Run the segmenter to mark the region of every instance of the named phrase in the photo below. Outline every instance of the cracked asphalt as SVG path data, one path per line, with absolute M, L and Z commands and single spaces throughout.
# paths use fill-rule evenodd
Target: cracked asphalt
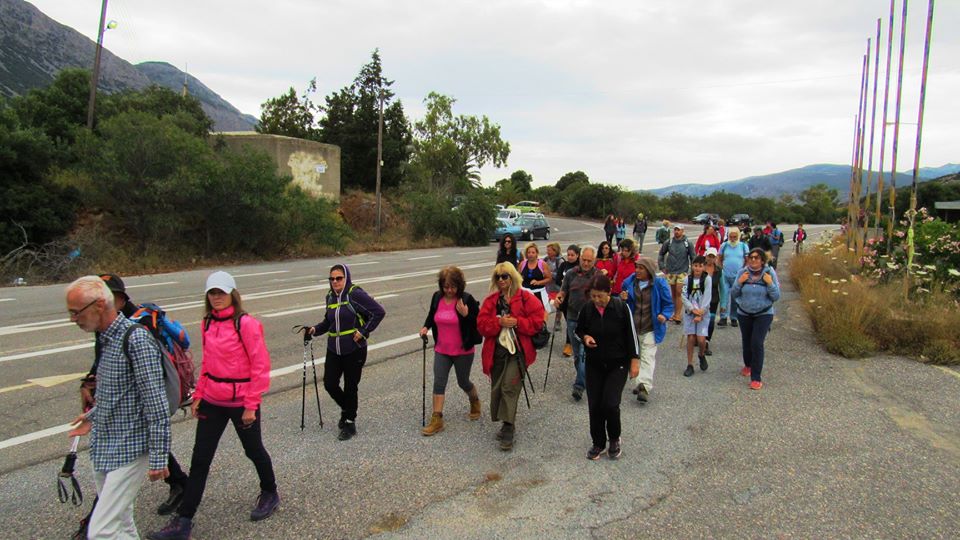
M 325 428 L 319 429 L 311 400 L 307 402 L 307 430 L 299 431 L 300 385 L 279 387 L 266 397 L 263 416 L 266 446 L 274 458 L 282 506 L 269 520 L 254 524 L 246 519 L 257 494 L 256 475 L 232 433 L 224 434 L 195 524 L 194 538 L 584 538 L 960 538 L 960 373 L 897 357 L 845 360 L 820 349 L 787 278 L 783 277 L 784 293 L 767 347 L 763 391 L 750 391 L 739 373 L 739 332 L 731 328 L 717 329 L 709 370 L 684 379 L 685 356 L 678 347 L 680 327 L 672 326 L 660 350 L 650 404 L 640 406 L 626 389 L 622 406 L 624 452 L 620 460 L 587 461 L 585 453 L 590 444 L 586 404 L 569 398 L 573 368 L 555 347 L 547 390 L 542 391 L 547 351 L 543 351 L 530 373 L 537 386 L 530 411 L 521 402 L 515 451 L 505 454 L 497 448 L 488 410 L 488 384 L 476 361 L 473 373 L 484 403 L 484 420 L 467 420 L 467 399 L 452 380 L 448 385 L 445 431 L 429 439 L 420 435 L 421 350 L 412 346 L 394 358 L 367 366 L 360 387 L 359 435 L 348 443 L 335 440 L 337 410 L 321 388 Z M 0 477 L 0 511 L 5 518 L 5 536 L 12 538 L 68 537 L 82 511 L 56 502 L 54 479 L 60 459 L 19 468 Z M 147 484 L 136 505 L 141 534 L 159 528 L 166 521 L 152 512 L 166 494 L 165 485 Z M 174 424 L 174 449 L 187 466 L 195 425 L 188 421 Z M 92 501 L 91 475 L 85 453 L 78 462 L 79 477 Z

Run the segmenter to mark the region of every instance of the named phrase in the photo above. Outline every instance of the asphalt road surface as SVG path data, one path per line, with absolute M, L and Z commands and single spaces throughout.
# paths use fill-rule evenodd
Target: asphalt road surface
M 465 270 L 469 291 L 480 297 L 487 290 L 495 246 L 365 254 L 346 258 L 358 283 L 384 304 L 388 316 L 374 335 L 360 388 L 359 435 L 349 442 L 336 441 L 337 408 L 320 387 L 325 426 L 322 430 L 308 400 L 306 430 L 299 429 L 302 346 L 289 327 L 319 320 L 330 259 L 275 263 L 232 268 L 247 309 L 264 323 L 275 375 L 263 408 L 265 443 L 274 460 L 282 502 L 279 512 L 261 524 L 246 519 L 258 493 L 256 474 L 230 430 L 223 437 L 195 523 L 194 538 L 355 538 L 376 535 L 410 538 L 602 537 L 621 538 L 955 538 L 960 536 L 960 373 L 891 356 L 855 361 L 829 356 L 819 347 L 788 280 L 767 345 L 763 391 L 750 391 L 740 375 L 739 332 L 729 327 L 716 330 L 710 369 L 684 379 L 679 327 L 672 326 L 660 349 L 651 403 L 640 406 L 626 390 L 622 406 L 624 453 L 619 461 L 584 459 L 589 443 L 586 403 L 571 400 L 572 365 L 555 344 L 547 389 L 542 391 L 548 350 L 542 350 L 530 372 L 536 386 L 531 409 L 521 408 L 514 452 L 499 452 L 488 410 L 488 381 L 475 361 L 473 375 L 484 405 L 484 419 L 471 423 L 466 417 L 468 402 L 453 380 L 448 383 L 445 432 L 430 438 L 420 436 L 422 348 L 417 337 L 440 266 L 456 264 Z M 94 491 L 87 452 L 81 453 L 77 470 L 88 499 L 82 510 L 56 501 L 55 477 L 69 444 L 64 425 L 78 411 L 77 380 L 92 361 L 92 338 L 67 322 L 61 286 L 0 289 L 0 507 L 6 538 L 60 538 L 68 536 L 92 500 Z M 161 303 L 198 341 L 205 270 L 126 278 L 132 299 Z M 596 245 L 603 236 L 598 223 L 553 218 L 553 241 Z M 137 522 L 143 535 L 167 522 L 153 512 L 166 495 L 165 484 L 145 484 L 137 503 Z M 188 467 L 195 424 L 178 415 L 173 428 L 173 448 Z M 790 242 L 781 253 L 780 274 L 789 271 Z M 432 351 L 427 350 L 427 389 L 431 386 Z M 643 252 L 653 253 L 652 229 Z M 810 227 L 812 240 L 824 227 Z

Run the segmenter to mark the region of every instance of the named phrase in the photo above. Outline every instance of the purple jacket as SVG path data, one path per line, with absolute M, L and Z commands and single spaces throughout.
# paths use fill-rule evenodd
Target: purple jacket
M 345 284 L 339 295 L 331 289 L 326 296 L 326 312 L 324 318 L 314 328 L 314 337 L 329 332 L 327 349 L 338 355 L 350 354 L 360 347 L 366 347 L 367 340 L 354 341 L 353 336 L 357 329 L 366 339 L 385 317 L 385 309 L 362 289 L 353 285 L 349 268 L 346 264 L 339 264 L 344 268 Z

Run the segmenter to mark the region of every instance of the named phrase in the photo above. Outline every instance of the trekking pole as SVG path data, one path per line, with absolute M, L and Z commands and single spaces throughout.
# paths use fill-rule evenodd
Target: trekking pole
M 65 503 L 69 500 L 76 506 L 80 506 L 83 501 L 83 497 L 81 488 L 74 474 L 75 464 L 77 457 L 77 452 L 80 440 L 80 436 L 75 436 L 72 441 L 71 448 L 65 459 L 64 463 L 57 479 L 58 497 L 61 503 Z M 67 486 L 65 482 L 68 478 L 72 486 L 72 492 L 68 490 Z
M 524 396 L 529 410 L 531 407 L 528 393 L 527 392 L 526 379 L 528 378 L 528 374 L 525 366 L 525 362 L 522 354 L 516 356 L 520 373 L 521 381 L 520 381 L 523 388 Z
M 301 416 L 300 430 L 303 431 L 305 427 L 305 398 L 306 384 L 307 366 L 308 344 L 311 339 L 312 339 L 307 332 L 307 328 L 301 325 L 297 325 L 292 328 L 293 333 L 298 333 L 303 332 L 304 335 L 303 346 L 302 383 Z
M 426 352 L 428 341 L 427 335 L 420 336 L 423 344 L 422 381 L 422 427 L 425 427 L 426 386 Z
M 543 388 L 544 392 L 546 389 L 553 349 L 556 335 L 560 330 L 561 325 L 560 322 L 560 315 L 558 310 L 555 316 L 555 322 L 552 337 L 551 335 L 550 345 L 546 370 Z
M 315 390 L 316 401 L 318 410 L 319 424 L 320 428 L 323 429 L 323 424 L 319 393 L 315 359 L 312 339 L 309 343 L 311 364 L 313 372 L 313 379 Z M 305 339 L 305 345 L 307 342 Z

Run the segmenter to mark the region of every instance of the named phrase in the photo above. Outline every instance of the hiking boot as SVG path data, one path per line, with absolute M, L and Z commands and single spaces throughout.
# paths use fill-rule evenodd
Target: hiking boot
M 355 422 L 348 420 L 344 420 L 338 435 L 338 440 L 345 441 L 350 439 L 356 435 L 356 426 Z
M 683 373 L 684 377 L 690 377 L 694 375 L 694 369 L 692 365 L 688 365 Z
M 704 356 L 712 356 L 713 354 L 709 344 L 709 342 L 708 342 L 705 348 Z
M 751 367 L 747 366 L 744 366 L 740 371 L 740 375 L 742 376 L 749 377 L 751 374 Z
M 192 520 L 186 517 L 174 516 L 166 526 L 159 531 L 146 535 L 149 540 L 189 540 L 192 527 Z
M 442 413 L 434 412 L 429 423 L 423 428 L 421 432 L 423 436 L 431 436 L 444 430 L 444 423 Z
M 475 386 L 468 395 L 470 403 L 470 410 L 468 414 L 468 418 L 473 421 L 478 419 L 482 417 L 481 403 Z
M 637 399 L 638 401 L 644 403 L 648 402 L 649 398 L 649 394 L 648 391 L 643 384 L 638 385 Z
M 504 421 L 501 426 L 499 430 L 496 432 L 495 437 L 496 440 L 499 441 L 503 439 L 504 432 L 507 424 Z
M 592 446 L 587 453 L 587 459 L 595 461 L 599 459 L 601 455 L 605 452 L 605 449 L 597 446 Z
M 706 358 L 705 355 L 699 355 L 699 366 L 701 370 L 702 371 L 706 371 L 708 368 L 708 363 Z
M 171 484 L 168 498 L 158 506 L 157 511 L 158 515 L 164 516 L 173 513 L 178 507 L 183 498 L 185 490 L 185 486 L 181 484 Z
M 262 491 L 258 498 L 255 506 L 251 513 L 250 518 L 253 521 L 258 521 L 268 518 L 276 509 L 280 503 L 279 493 Z
M 727 318 L 724 317 L 719 320 L 717 324 L 717 327 L 726 327 L 727 325 Z
M 562 352 L 563 356 L 568 357 L 572 356 L 573 351 L 572 346 L 570 343 L 565 343 L 564 347 Z
M 617 439 L 610 442 L 608 453 L 608 457 L 613 460 L 617 459 L 621 456 L 622 452 L 621 443 L 621 439 L 618 437 Z
M 502 451 L 510 451 L 513 449 L 515 430 L 514 424 L 507 423 L 505 422 L 501 431 L 500 445 L 499 446 Z
M 763 384 L 761 381 L 751 381 L 748 387 L 752 390 L 759 390 L 762 388 Z
M 738 320 L 736 319 L 732 319 L 730 325 L 735 328 L 739 326 Z
M 584 390 L 580 388 L 575 387 L 572 392 L 572 397 L 574 400 L 579 402 L 582 398 Z

